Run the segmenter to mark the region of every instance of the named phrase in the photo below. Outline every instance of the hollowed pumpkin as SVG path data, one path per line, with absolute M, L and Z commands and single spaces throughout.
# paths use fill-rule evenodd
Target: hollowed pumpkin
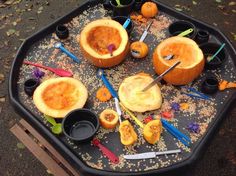
M 145 125 L 143 132 L 144 137 L 147 142 L 151 144 L 154 144 L 159 141 L 161 133 L 162 133 L 162 124 L 160 120 L 153 120 L 149 122 Z
M 80 35 L 77 36 L 77 40 L 80 44 L 81 49 L 85 57 L 93 64 L 98 67 L 109 67 L 114 66 L 122 62 L 129 51 L 129 44 L 128 35 L 126 31 L 121 24 L 113 20 L 107 19 L 102 19 L 91 22 L 86 26 L 85 26 Z M 110 51 L 109 46 L 113 46 L 113 47 L 112 51 Z
M 163 41 L 158 45 L 153 54 L 153 62 L 156 73 L 159 75 L 162 73 L 178 61 L 181 61 L 181 63 L 165 76 L 164 75 L 164 80 L 169 83 L 175 85 L 183 85 L 187 84 L 191 82 L 201 74 L 203 70 L 205 62 L 204 60 L 204 56 L 201 50 L 196 43 L 191 39 L 184 37 L 174 36 L 176 37 L 171 37 Z M 174 55 L 173 59 L 167 60 L 164 58 L 169 55 Z
M 111 129 L 115 128 L 118 122 L 118 118 L 119 120 L 117 112 L 113 111 L 115 110 L 110 109 L 106 109 L 103 111 L 102 112 L 99 117 L 100 122 L 102 127 L 106 129 Z
M 147 74 L 136 74 L 138 75 L 131 76 L 124 79 L 119 88 L 118 94 L 121 102 L 124 106 L 132 111 L 138 112 L 142 112 L 154 110 L 160 108 L 160 107 L 162 103 L 162 98 L 160 89 L 157 84 L 152 87 L 146 91 L 142 91 L 147 85 L 153 81 L 153 78 L 151 77 Z
M 132 126 L 128 120 L 124 120 L 126 121 L 122 121 L 119 127 L 120 136 L 121 142 L 122 144 L 128 146 L 126 145 L 131 145 L 135 143 L 137 140 L 137 135 Z
M 56 118 L 64 118 L 67 113 L 73 110 L 78 108 L 82 108 L 87 100 L 88 94 L 87 90 L 83 83 L 76 79 L 72 78 L 65 77 L 61 77 L 59 78 L 55 78 L 49 79 L 40 84 L 36 89 L 33 95 L 33 99 L 34 103 L 40 112 L 41 112 L 49 116 Z

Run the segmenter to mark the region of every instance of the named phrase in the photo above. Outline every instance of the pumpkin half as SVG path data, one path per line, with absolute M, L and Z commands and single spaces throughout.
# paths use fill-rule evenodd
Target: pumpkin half
M 161 133 L 162 133 L 162 124 L 160 120 L 159 119 L 157 120 L 153 120 L 147 123 L 144 128 L 143 133 L 145 139 L 148 143 L 153 144 L 154 144 L 159 141 Z
M 142 91 L 145 87 L 153 81 L 153 78 L 151 77 L 147 74 L 141 73 L 143 74 L 139 74 L 132 76 L 128 77 L 124 79 L 119 88 L 118 94 L 121 102 L 125 107 L 132 111 L 137 112 L 144 112 L 154 110 L 160 108 L 160 107 L 162 103 L 162 98 L 160 89 L 157 84 L 152 87 L 146 91 Z
M 83 83 L 76 79 L 72 78 L 65 77 L 61 77 L 59 78 L 55 78 L 49 79 L 40 84 L 36 89 L 33 95 L 33 99 L 34 103 L 40 112 L 41 112 L 49 116 L 56 118 L 64 118 L 68 112 L 78 108 L 82 108 L 87 100 L 88 94 L 87 90 Z
M 178 61 L 182 62 L 170 72 L 166 75 L 164 76 L 164 80 L 169 83 L 175 85 L 183 85 L 187 84 L 191 82 L 200 75 L 203 70 L 205 64 L 203 52 L 201 50 L 198 46 L 196 42 L 191 39 L 184 37 L 174 36 L 176 37 L 171 37 L 163 41 L 158 45 L 153 54 L 153 62 L 156 73 L 159 75 L 162 73 Z M 169 55 L 174 55 L 173 59 L 167 60 L 164 58 Z
M 113 111 L 115 110 L 110 109 L 106 109 L 103 111 L 102 112 L 99 117 L 100 122 L 103 128 L 104 127 L 106 129 L 111 129 L 115 128 L 118 122 L 119 117 L 118 116 L 117 112 Z
M 85 57 L 93 64 L 98 67 L 111 67 L 116 65 L 123 61 L 125 57 L 129 51 L 129 42 L 128 35 L 126 31 L 121 24 L 113 20 L 107 19 L 101 19 L 92 22 L 85 26 L 80 35 L 77 36 L 77 40 L 80 44 L 81 49 Z

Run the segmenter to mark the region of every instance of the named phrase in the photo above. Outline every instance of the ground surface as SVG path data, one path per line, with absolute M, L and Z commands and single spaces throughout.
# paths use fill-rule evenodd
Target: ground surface
M 84 0 L 33 0 L 0 0 L 0 137 L 1 141 L 0 146 L 0 176 L 41 176 L 48 175 L 47 171 L 17 139 L 9 132 L 9 128 L 17 122 L 20 118 L 9 104 L 7 87 L 8 83 L 8 77 L 11 63 L 17 50 L 24 39 L 59 17 L 64 15 L 72 9 L 80 4 Z M 216 135 L 214 137 L 202 158 L 198 161 L 193 169 L 189 170 L 186 175 L 201 176 L 207 176 L 211 175 L 218 176 L 231 176 L 236 175 L 236 113 L 235 102 L 233 110 L 227 116 Z M 186 0 L 170 0 L 165 3 L 176 9 L 217 27 L 229 38 L 236 48 L 236 1 L 213 0 L 209 1 L 199 0 L 192 1 Z

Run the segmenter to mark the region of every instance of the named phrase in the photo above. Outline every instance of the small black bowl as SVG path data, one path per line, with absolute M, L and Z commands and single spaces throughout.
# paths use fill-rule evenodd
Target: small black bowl
M 136 11 L 140 11 L 142 6 L 147 0 L 135 0 L 134 10 Z
M 41 82 L 37 79 L 32 79 L 34 78 L 30 79 L 29 79 L 24 82 L 24 89 L 25 93 L 29 96 L 32 96 L 35 90 L 38 86 L 40 83 Z
M 133 9 L 134 8 L 135 0 L 120 0 L 120 2 L 122 5 L 122 7 L 117 7 L 117 5 L 116 0 L 112 0 L 110 1 L 113 11 L 113 16 L 129 16 Z
M 225 48 L 222 49 L 213 60 L 209 62 L 207 61 L 207 57 L 209 57 L 215 54 L 217 50 L 222 46 L 216 43 L 205 43 L 201 45 L 200 44 L 200 49 L 201 49 L 204 55 L 205 59 L 205 68 L 211 70 L 217 69 L 217 68 L 221 67 L 226 60 L 227 58 L 227 54 Z
M 198 30 L 197 34 L 196 35 L 195 41 L 199 44 L 202 44 L 208 42 L 209 38 L 209 32 L 205 30 Z
M 77 109 L 67 114 L 65 118 L 63 119 L 62 124 L 63 133 L 69 138 L 77 143 L 80 143 L 87 142 L 91 141 L 93 137 L 98 130 L 99 126 L 99 120 L 96 114 L 90 110 L 86 109 Z
M 210 76 L 206 77 L 202 84 L 202 85 L 201 89 L 203 93 L 209 94 L 213 94 L 217 92 L 218 90 L 218 86 L 219 82 L 217 78 L 216 77 L 212 75 L 213 76 Z
M 57 37 L 61 39 L 65 39 L 68 38 L 69 34 L 69 31 L 67 27 L 63 25 L 58 25 L 56 28 L 56 33 Z
M 112 17 L 112 19 L 118 22 L 119 22 L 122 26 L 128 18 L 129 17 L 123 16 L 114 16 L 116 17 Z M 126 29 L 126 30 L 128 34 L 129 35 L 130 35 L 133 29 L 133 24 L 132 19 L 129 24 Z
M 194 39 L 196 35 L 196 30 L 197 32 L 195 25 L 188 21 L 180 20 L 182 21 L 177 21 L 171 24 L 168 29 L 170 36 L 176 36 L 181 33 L 191 28 L 193 29 L 193 32 L 192 32 L 184 37 L 187 37 L 193 39 Z

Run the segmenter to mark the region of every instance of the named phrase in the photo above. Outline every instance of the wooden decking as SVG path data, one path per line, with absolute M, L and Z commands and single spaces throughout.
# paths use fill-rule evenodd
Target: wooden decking
M 53 146 L 46 141 L 32 126 L 25 121 L 25 120 L 21 119 L 18 123 L 13 126 L 10 130 L 28 149 L 53 175 L 58 176 L 79 176 L 78 172 L 74 169 L 71 166 L 53 147 Z

